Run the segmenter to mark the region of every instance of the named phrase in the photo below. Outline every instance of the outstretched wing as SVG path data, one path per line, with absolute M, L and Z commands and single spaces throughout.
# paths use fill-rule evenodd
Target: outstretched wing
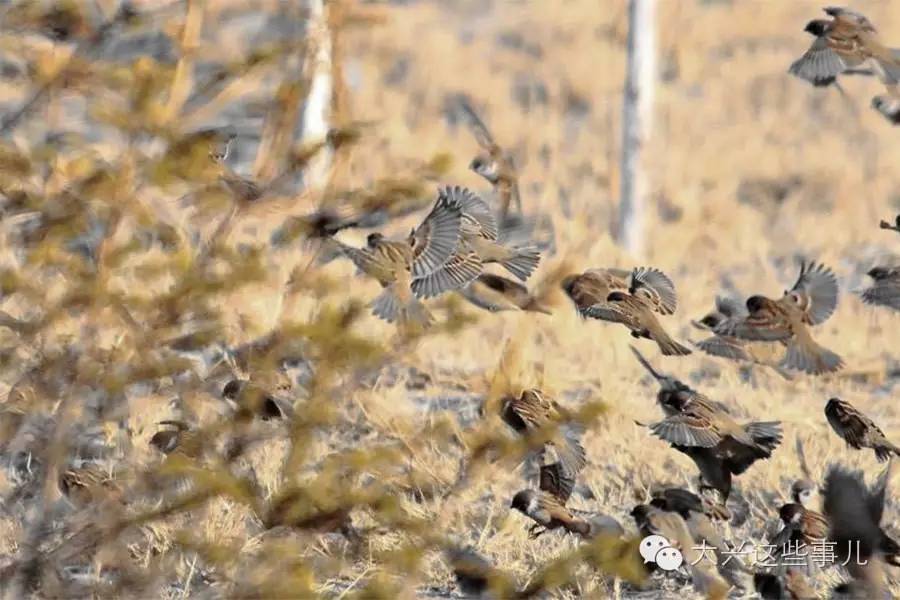
M 810 323 L 814 325 L 821 323 L 828 319 L 836 308 L 838 300 L 838 285 L 836 277 L 832 270 L 824 265 L 813 262 L 808 263 L 804 262 L 801 266 L 799 277 L 791 291 L 799 296 L 801 305 L 808 315 Z
M 674 314 L 677 307 L 677 297 L 674 285 L 670 278 L 661 271 L 654 268 L 640 267 L 633 270 L 631 276 L 631 285 L 629 290 L 631 294 L 646 293 L 652 302 L 652 306 L 659 312 L 664 315 Z

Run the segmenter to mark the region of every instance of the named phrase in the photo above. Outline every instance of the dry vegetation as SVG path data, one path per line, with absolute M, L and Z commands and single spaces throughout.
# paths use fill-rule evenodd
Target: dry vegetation
M 422 338 L 408 335 L 368 314 L 378 284 L 355 276 L 349 261 L 319 262 L 322 250 L 295 218 L 323 206 L 354 210 L 377 203 L 403 214 L 380 228 L 393 235 L 409 232 L 440 184 L 457 183 L 491 194 L 467 167 L 476 143 L 447 106 L 453 94 L 468 93 L 493 131 L 518 157 L 525 213 L 550 221 L 555 238 L 531 284 L 594 266 L 654 265 L 673 276 L 680 304 L 669 325 L 678 339 L 699 338 L 688 322 L 707 312 L 716 292 L 777 294 L 792 282 L 799 256 L 823 261 L 837 272 L 843 291 L 836 315 L 816 331 L 818 342 L 841 353 L 848 366 L 838 375 L 786 381 L 766 369 L 748 369 L 702 355 L 663 359 L 644 341 L 640 347 L 658 365 L 747 417 L 784 421 L 785 444 L 738 479 L 734 502 L 750 517 L 724 529 L 731 540 L 763 540 L 800 469 L 793 440 L 802 438 L 814 473 L 836 460 L 875 472 L 873 454 L 849 451 L 828 427 L 821 409 L 832 395 L 852 401 L 900 441 L 900 411 L 889 402 L 896 384 L 896 315 L 864 306 L 855 294 L 870 267 L 893 260 L 900 238 L 876 225 L 900 210 L 897 131 L 867 106 L 878 84 L 860 77 L 844 81 L 849 99 L 787 76 L 787 65 L 809 45 L 802 26 L 819 11 L 818 3 L 680 0 L 660 3 L 657 114 L 650 162 L 653 188 L 646 257 L 625 256 L 608 234 L 616 212 L 626 1 L 488 2 L 334 3 L 338 85 L 329 148 L 337 163 L 325 186 L 299 191 L 298 176 L 318 149 L 292 137 L 308 82 L 301 67 L 311 50 L 302 12 L 281 2 L 212 0 L 193 4 L 144 2 L 95 40 L 99 20 L 81 22 L 98 5 L 113 19 L 114 2 L 27 2 L 3 6 L 0 57 L 2 237 L 0 255 L 0 359 L 1 435 L 0 581 L 8 597 L 77 595 L 165 597 L 444 596 L 458 593 L 440 549 L 470 544 L 521 583 L 545 584 L 557 597 L 674 594 L 683 581 L 654 579 L 644 591 L 609 574 L 639 579 L 633 547 L 600 539 L 586 550 L 558 532 L 529 541 L 524 517 L 508 509 L 513 493 L 534 482 L 534 469 L 490 406 L 506 390 L 540 386 L 572 408 L 592 407 L 584 443 L 589 458 L 571 504 L 608 514 L 633 528 L 628 513 L 654 482 L 695 485 L 694 464 L 633 423 L 657 415 L 654 386 L 630 353 L 625 328 L 581 320 L 561 292 L 552 297 L 554 314 L 481 312 L 453 296 L 430 302 L 441 324 Z M 224 236 L 215 233 L 231 202 L 208 159 L 209 139 L 191 132 L 225 125 L 237 131 L 235 170 L 266 180 L 287 171 L 270 209 L 240 213 Z M 281 393 L 295 412 L 290 419 L 264 421 L 253 416 L 261 395 L 250 393 L 231 405 L 220 397 L 224 384 L 237 375 Z M 148 443 L 165 419 L 188 422 L 197 438 L 184 452 L 164 456 Z M 90 459 L 116 480 L 65 497 L 57 483 L 62 473 Z M 886 2 L 859 2 L 888 41 L 900 46 L 900 14 Z M 889 499 L 884 523 L 900 529 L 900 506 Z M 349 229 L 338 237 L 359 245 L 371 229 Z M 818 583 L 824 591 L 838 574 L 827 574 Z

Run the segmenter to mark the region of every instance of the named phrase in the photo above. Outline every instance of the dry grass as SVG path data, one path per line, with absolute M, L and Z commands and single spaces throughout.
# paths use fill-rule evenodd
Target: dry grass
M 751 518 L 724 531 L 734 541 L 761 541 L 800 470 L 793 441 L 802 439 L 815 474 L 835 460 L 876 472 L 872 453 L 851 452 L 829 429 L 821 409 L 832 395 L 848 399 L 877 421 L 892 440 L 900 440 L 900 411 L 889 401 L 896 384 L 896 315 L 865 307 L 854 294 L 869 267 L 893 259 L 900 241 L 876 223 L 900 210 L 897 132 L 867 105 L 879 84 L 859 77 L 845 80 L 848 99 L 788 77 L 786 67 L 811 41 L 801 29 L 820 9 L 812 2 L 677 1 L 660 3 L 660 81 L 650 163 L 653 189 L 645 257 L 628 257 L 608 234 L 616 209 L 626 2 L 569 1 L 551 11 L 544 2 L 488 3 L 460 0 L 377 7 L 385 22 L 348 30 L 342 41 L 351 116 L 375 123 L 351 150 L 343 186 L 365 188 L 381 177 L 412 173 L 420 163 L 447 152 L 455 160 L 439 181 L 463 184 L 490 194 L 466 167 L 477 146 L 464 127 L 448 118 L 446 99 L 457 92 L 469 93 L 496 137 L 519 156 L 525 211 L 552 218 L 557 248 L 534 275 L 538 281 L 564 262 L 573 272 L 593 266 L 652 264 L 671 274 L 679 290 L 679 310 L 667 323 L 678 338 L 698 338 L 688 321 L 706 313 L 716 292 L 777 293 L 793 281 L 799 256 L 823 261 L 837 272 L 843 293 L 835 316 L 815 331 L 818 341 L 845 357 L 847 369 L 835 376 L 784 380 L 764 369 L 747 370 L 700 354 L 651 361 L 749 418 L 783 421 L 786 440 L 770 460 L 755 464 L 736 484 Z M 379 347 L 368 369 L 318 364 L 310 385 L 295 387 L 292 397 L 304 422 L 324 418 L 327 425 L 295 430 L 304 443 L 295 445 L 282 425 L 254 423 L 251 433 L 264 439 L 231 463 L 211 467 L 253 481 L 266 503 L 292 484 L 323 476 L 336 453 L 352 465 L 345 482 L 360 487 L 413 473 L 421 485 L 452 486 L 463 454 L 454 433 L 478 426 L 478 408 L 502 373 L 513 387 L 540 386 L 571 406 L 601 400 L 608 409 L 584 438 L 589 460 L 572 505 L 613 515 L 630 528 L 628 513 L 655 481 L 694 485 L 695 466 L 632 422 L 656 417 L 655 388 L 630 353 L 625 329 L 580 319 L 559 292 L 551 315 L 486 313 L 444 299 L 433 303 L 440 318 L 454 319 L 459 309 L 472 318 L 455 328 L 410 341 L 367 313 L 351 319 L 346 335 Z M 475 548 L 524 583 L 549 559 L 576 548 L 576 541 L 555 533 L 528 540 L 524 518 L 507 508 L 514 493 L 534 481 L 531 466 L 509 459 L 478 469 L 450 498 L 417 501 L 396 491 L 394 522 L 383 507 L 354 510 L 354 525 L 370 532 L 356 549 L 339 535 L 265 528 L 240 493 L 223 493 L 195 507 L 127 528 L 87 565 L 116 564 L 123 579 L 133 575 L 143 593 L 176 597 L 318 593 L 338 597 L 357 592 L 444 596 L 456 589 L 442 555 L 405 530 L 407 522 Z M 52 349 L 73 338 L 91 366 L 110 353 L 105 369 L 45 400 L 65 425 L 121 422 L 129 433 L 128 472 L 178 478 L 198 465 L 178 466 L 156 473 L 161 458 L 147 445 L 160 420 L 188 414 L 208 428 L 231 416 L 218 394 L 231 373 L 200 369 L 196 379 L 166 375 L 110 392 L 100 388 L 117 365 L 147 357 L 113 310 L 99 301 L 65 312 L 37 340 L 0 329 L 4 358 L 1 385 L 8 390 L 35 361 L 39 348 Z M 288 326 L 323 322 L 323 312 L 375 297 L 376 283 L 356 277 L 346 260 L 316 266 L 308 243 L 269 248 L 269 238 L 288 212 L 243 220 L 228 243 L 263 248 L 257 263 L 231 278 L 256 277 L 208 296 L 219 342 L 232 348 Z M 47 195 L 78 177 L 72 158 L 94 153 L 114 166 L 120 184 L 124 138 L 110 125 L 94 131 L 81 103 L 86 91 L 73 86 L 14 129 L 8 141 L 33 160 L 32 187 Z M 180 131 L 228 123 L 239 130 L 238 170 L 249 174 L 262 125 L 260 106 L 273 96 L 284 70 L 262 67 L 234 79 L 223 101 L 185 109 Z M 231 2 L 209 1 L 196 63 L 234 61 L 268 39 L 259 21 L 277 10 L 277 2 Z M 40 296 L 4 292 L 0 308 L 19 318 L 34 317 L 79 281 L 53 249 L 30 256 L 60 262 L 56 277 L 22 260 L 15 236 L 6 233 L 0 264 L 40 286 Z M 0 552 L 10 563 L 23 557 L 35 511 L 44 510 L 68 525 L 93 513 L 71 509 L 49 480 L 39 500 L 9 501 L 0 521 Z M 212 230 L 222 211 L 192 219 L 178 198 L 195 187 L 202 174 L 170 186 L 100 189 L 98 195 L 128 188 L 150 216 L 189 232 Z M 172 258 L 156 245 L 108 267 L 108 287 L 154 303 L 180 276 L 176 269 L 153 279 L 143 270 Z M 643 593 L 582 567 L 558 597 L 629 595 L 690 594 L 655 579 Z M 870 16 L 888 40 L 900 40 L 900 15 L 886 2 L 862 2 L 854 7 Z M 30 61 L 59 52 L 37 35 L 17 54 L 14 33 L 3 35 L 2 59 Z M 42 163 L 39 139 L 59 128 L 93 135 Z M 129 201 L 122 223 L 108 235 L 112 246 L 127 244 L 145 224 Z M 3 106 L 19 106 L 34 85 L 24 77 L 0 84 Z M 328 343 L 304 328 L 304 357 L 311 350 L 330 360 Z M 19 486 L 11 465 L 0 479 L 0 493 L 14 500 Z M 160 20 L 167 35 L 177 35 L 182 8 Z M 157 509 L 162 499 L 135 491 L 137 507 Z M 900 531 L 898 505 L 889 500 L 885 523 Z M 388 233 L 405 233 L 418 214 L 390 223 Z M 242 256 L 221 254 L 213 266 L 224 273 Z M 785 189 L 783 197 L 753 190 L 760 181 Z M 302 276 L 293 295 L 282 294 L 291 274 Z M 359 243 L 368 231 L 341 232 L 344 241 Z M 289 212 L 302 215 L 313 207 L 305 196 Z M 17 187 L 13 172 L 2 175 L 4 194 Z M 39 167 L 54 175 L 37 186 Z M 175 335 L 191 314 L 166 329 Z M 824 590 L 836 577 L 828 574 L 817 583 Z M 9 445 L 3 458 L 12 465 L 16 455 Z M 329 406 L 309 409 L 310 398 Z

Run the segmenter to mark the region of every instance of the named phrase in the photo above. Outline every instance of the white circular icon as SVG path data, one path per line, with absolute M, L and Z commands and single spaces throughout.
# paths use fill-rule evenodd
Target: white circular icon
M 662 549 L 671 546 L 667 539 L 659 535 L 651 535 L 642 539 L 639 546 L 639 551 L 644 560 L 645 563 L 654 562 L 658 552 Z
M 655 556 L 655 561 L 658 567 L 665 571 L 673 571 L 678 569 L 683 563 L 683 557 L 681 552 L 676 548 L 669 546 L 659 550 Z

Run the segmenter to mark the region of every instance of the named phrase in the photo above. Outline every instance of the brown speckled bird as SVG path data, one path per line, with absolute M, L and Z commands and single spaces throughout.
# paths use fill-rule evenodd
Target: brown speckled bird
M 599 535 L 619 537 L 625 534 L 624 530 L 614 518 L 604 515 L 578 511 L 565 507 L 564 503 L 551 493 L 526 489 L 519 492 L 515 495 L 511 503 L 511 508 L 516 509 L 527 516 L 536 523 L 529 528 L 529 534 L 532 539 L 536 538 L 548 531 L 561 528 L 570 533 L 574 533 L 585 539 L 589 539 Z
M 389 322 L 412 322 L 426 327 L 434 319 L 417 297 L 430 297 L 442 292 L 463 287 L 480 274 L 482 265 L 471 253 L 459 253 L 458 248 L 461 237 L 462 208 L 456 195 L 450 188 L 440 189 L 434 208 L 419 226 L 404 240 L 389 240 L 379 233 L 369 234 L 365 248 L 353 248 L 335 240 L 344 254 L 364 273 L 377 280 L 385 290 L 372 302 L 373 314 Z
M 461 295 L 474 305 L 492 312 L 507 311 L 530 311 L 551 314 L 550 310 L 541 304 L 540 300 L 530 293 L 524 285 L 505 277 L 487 273 L 483 273 L 465 288 L 460 291 Z
M 828 539 L 829 524 L 824 515 L 813 510 L 808 509 L 797 503 L 789 503 L 782 506 L 779 511 L 780 525 L 779 529 L 771 541 L 771 545 L 775 546 L 775 553 L 785 552 L 790 548 L 789 543 L 796 547 L 812 546 Z
M 880 462 L 887 460 L 893 455 L 900 455 L 900 449 L 888 440 L 882 430 L 869 418 L 848 402 L 837 398 L 831 398 L 827 403 L 825 409 L 825 415 L 832 429 L 846 442 L 848 446 L 856 449 L 871 448 Z
M 716 328 L 716 334 L 754 341 L 787 341 L 787 352 L 781 366 L 814 374 L 833 372 L 843 367 L 843 361 L 837 354 L 817 344 L 809 332 L 809 326 L 821 324 L 832 315 L 837 305 L 838 295 L 838 285 L 834 273 L 824 265 L 804 262 L 801 266 L 799 277 L 793 287 L 777 300 L 758 295 L 752 296 L 746 302 L 748 314 L 745 318 L 728 320 Z
M 657 395 L 657 401 L 666 416 L 662 421 L 646 425 L 652 433 L 692 459 L 700 471 L 704 484 L 718 491 L 724 504 L 730 494 L 733 475 L 740 475 L 759 459 L 767 459 L 782 440 L 781 422 L 754 422 L 742 425 L 733 420 L 724 406 L 693 390 L 675 378 L 658 373 L 634 347 L 631 348 L 641 363 L 659 383 L 660 389 Z
M 569 477 L 574 477 L 583 469 L 586 463 L 585 451 L 579 439 L 582 428 L 573 423 L 565 423 L 567 417 L 566 412 L 556 401 L 538 389 L 526 389 L 518 396 L 508 396 L 502 400 L 501 419 L 519 434 L 527 435 L 539 430 L 556 426 L 559 428 L 552 436 L 548 444 L 556 454 L 561 465 Z
M 739 362 L 750 363 L 768 367 L 772 369 L 786 379 L 792 379 L 791 374 L 783 369 L 777 362 L 777 355 L 781 353 L 780 347 L 784 343 L 751 342 L 735 337 L 716 334 L 715 330 L 727 322 L 744 318 L 748 315 L 745 306 L 735 300 L 721 296 L 716 296 L 714 309 L 698 321 L 691 322 L 698 329 L 709 332 L 714 335 L 693 344 L 699 349 L 707 354 Z
M 664 329 L 654 313 L 670 315 L 676 311 L 677 297 L 673 283 L 666 275 L 657 269 L 640 267 L 630 272 L 617 269 L 593 269 L 566 277 L 562 282 L 562 288 L 571 299 L 582 316 L 622 324 L 629 328 L 633 337 L 651 339 L 655 341 L 664 355 L 687 355 L 692 351 L 672 339 Z
M 514 247 L 500 242 L 497 222 L 489 206 L 478 196 L 466 188 L 455 186 L 446 188 L 446 193 L 453 196 L 462 208 L 461 247 L 477 255 L 481 262 L 498 264 L 522 281 L 526 281 L 537 267 L 540 261 L 540 252 L 536 247 L 527 245 Z
M 500 216 L 501 222 L 505 222 L 509 211 L 510 204 L 515 204 L 516 210 L 521 213 L 522 209 L 517 172 L 511 157 L 495 142 L 493 137 L 465 97 L 459 97 L 459 105 L 470 130 L 483 151 L 470 162 L 470 169 L 485 179 L 492 185 L 500 203 Z
M 874 267 L 867 272 L 867 275 L 872 278 L 874 283 L 868 288 L 862 291 L 861 296 L 864 303 L 872 305 L 883 306 L 891 308 L 895 310 L 900 310 L 900 267 Z

